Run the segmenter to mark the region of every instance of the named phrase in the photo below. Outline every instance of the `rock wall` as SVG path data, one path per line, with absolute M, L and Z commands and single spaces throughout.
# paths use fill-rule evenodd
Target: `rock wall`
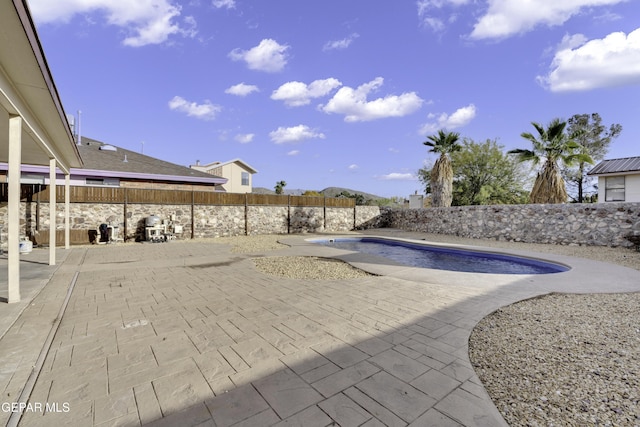
M 128 240 L 140 240 L 144 235 L 144 219 L 151 215 L 156 215 L 182 227 L 182 233 L 176 236 L 181 239 L 244 235 L 320 232 L 342 232 L 351 230 L 388 227 L 406 230 L 476 238 L 569 245 L 626 246 L 633 244 L 624 237 L 633 234 L 640 235 L 640 203 L 603 203 L 593 204 L 469 206 L 445 208 L 410 209 L 380 208 L 376 206 L 357 206 L 353 208 L 251 205 L 188 205 L 132 204 L 107 204 L 71 203 L 70 208 L 70 224 L 72 243 L 88 243 L 89 230 L 97 230 L 101 223 L 119 226 L 121 235 L 126 234 Z M 36 241 L 48 242 L 49 218 L 49 207 L 47 203 L 23 202 L 21 206 L 21 234 L 33 236 Z M 64 230 L 64 203 L 58 203 L 56 214 L 56 230 Z M 0 228 L 6 224 L 6 203 L 0 206 Z M 6 241 L 6 227 L 1 230 L 3 241 Z
M 289 208 L 286 206 L 248 206 L 247 211 L 248 235 L 271 234 L 284 234 L 288 233 L 288 228 Z
M 594 204 L 514 205 L 470 206 L 443 208 L 411 209 L 383 209 L 380 221 L 389 227 L 412 231 L 454 235 L 475 238 L 486 238 L 500 240 L 571 245 L 620 246 L 631 246 L 631 242 L 624 238 L 640 227 L 640 203 L 600 203 Z
M 182 232 L 176 235 L 178 239 L 214 237 L 241 235 L 301 233 L 314 232 L 339 232 L 353 230 L 356 224 L 370 223 L 380 217 L 379 207 L 359 206 L 352 208 L 280 206 L 266 205 L 182 205 L 102 203 L 70 203 L 70 225 L 72 244 L 89 243 L 92 230 L 98 230 L 100 224 L 104 223 L 119 227 L 120 235 L 128 240 L 144 240 L 145 219 L 149 216 L 156 215 L 182 228 Z M 32 236 L 36 243 L 47 243 L 50 224 L 48 203 L 21 202 L 21 234 Z M 64 230 L 64 203 L 57 203 L 55 230 Z M 0 228 L 6 223 L 7 207 L 4 203 L 0 208 Z

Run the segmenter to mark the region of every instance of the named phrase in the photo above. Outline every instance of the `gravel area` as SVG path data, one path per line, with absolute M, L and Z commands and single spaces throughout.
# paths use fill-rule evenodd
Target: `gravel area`
M 469 343 L 470 359 L 489 394 L 508 423 L 513 426 L 640 426 L 640 293 L 625 294 L 552 294 L 519 302 L 496 311 L 481 321 L 473 331 Z M 429 241 L 553 253 L 613 263 L 640 270 L 640 253 L 628 248 L 547 245 L 463 238 L 454 236 L 403 232 L 386 229 L 374 234 L 421 239 Z M 358 277 L 365 273 L 346 264 L 313 257 L 267 257 L 254 259 L 257 267 L 268 274 L 307 279 L 318 278 L 332 279 Z M 232 252 L 245 253 L 283 248 L 276 240 L 285 236 L 239 236 L 214 240 L 233 245 Z
M 253 260 L 258 270 L 266 274 L 282 277 L 297 279 L 320 279 L 324 280 L 351 279 L 372 276 L 372 275 L 349 264 L 339 260 L 325 258 L 296 256 L 297 257 L 274 257 L 254 258 Z
M 287 248 L 288 246 L 277 242 L 278 240 L 287 236 L 285 235 L 256 235 L 254 236 L 238 236 L 222 237 L 211 239 L 210 240 L 216 243 L 227 244 L 232 246 L 231 251 L 233 253 L 252 253 Z
M 327 280 L 350 279 L 370 276 L 372 275 L 339 260 L 316 257 L 290 256 L 285 257 L 269 256 L 252 259 L 257 269 L 266 274 L 295 279 Z M 215 242 L 232 245 L 231 252 L 247 254 L 288 248 L 288 246 L 277 242 L 287 235 L 257 235 L 255 236 L 239 236 L 216 238 Z
M 473 331 L 469 343 L 469 355 L 476 372 L 499 410 L 511 426 L 640 426 L 640 293 L 627 294 L 552 294 L 514 304 L 499 310 L 482 320 Z

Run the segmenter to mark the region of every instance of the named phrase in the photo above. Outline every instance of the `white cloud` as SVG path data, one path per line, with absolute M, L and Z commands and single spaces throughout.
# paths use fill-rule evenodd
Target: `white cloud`
M 235 8 L 236 4 L 235 5 L 235 0 L 213 0 L 212 5 L 216 8 L 223 8 L 231 9 Z
M 169 0 L 138 0 L 133 2 L 106 0 L 30 0 L 29 5 L 36 22 L 40 24 L 59 22 L 67 23 L 74 15 L 100 12 L 105 15 L 107 23 L 124 29 L 128 35 L 123 41 L 124 45 L 135 47 L 163 43 L 172 35 L 178 34 L 187 37 L 194 37 L 196 33 L 196 23 L 194 17 L 184 17 L 182 24 L 176 22 L 181 13 L 181 5 L 173 3 Z
M 411 173 L 401 173 L 393 172 L 395 173 L 391 173 L 384 175 L 380 176 L 379 179 L 384 180 L 409 181 L 408 180 L 414 181 L 412 180 L 417 180 L 416 176 Z
M 316 80 L 308 85 L 304 83 L 296 81 L 288 82 L 282 85 L 271 94 L 271 99 L 284 101 L 287 106 L 301 106 L 309 104 L 312 98 L 316 98 L 324 96 L 328 94 L 336 88 L 342 85 L 340 81 L 334 78 L 330 78 L 322 80 Z
M 216 114 L 222 110 L 222 107 L 213 104 L 207 100 L 202 104 L 198 104 L 194 102 L 190 102 L 179 96 L 176 96 L 169 101 L 168 105 L 171 110 L 177 111 L 185 113 L 189 116 L 204 120 L 211 120 L 215 119 Z
M 550 72 L 544 76 L 538 76 L 538 81 L 546 88 L 553 92 L 572 91 L 583 91 L 606 87 L 632 85 L 640 84 L 640 27 L 627 35 L 622 32 L 611 33 L 604 38 L 587 41 L 583 35 L 565 36 L 556 53 L 550 67 Z
M 360 168 L 359 167 L 357 164 L 352 164 L 348 166 L 348 169 L 352 171 L 354 171 Z
M 294 143 L 310 139 L 324 139 L 325 135 L 322 133 L 310 128 L 304 124 L 292 127 L 279 127 L 277 130 L 270 132 L 269 137 L 270 135 L 271 140 L 277 144 L 288 143 Z
M 438 117 L 434 114 L 429 114 L 428 119 L 437 119 L 423 125 L 420 130 L 421 134 L 431 133 L 436 131 L 439 129 L 443 129 L 452 130 L 466 125 L 469 123 L 475 118 L 477 110 L 474 104 L 471 104 L 460 108 L 450 115 L 442 112 Z
M 287 153 L 287 156 L 295 156 L 299 154 L 301 152 L 298 150 L 292 150 Z
M 430 17 L 427 17 L 423 18 L 422 22 L 424 26 L 430 28 L 432 31 L 437 32 L 441 32 L 445 29 L 445 25 L 443 21 L 441 19 L 432 17 L 428 16 Z
M 332 41 L 327 42 L 323 47 L 323 51 L 336 50 L 340 50 L 348 48 L 355 39 L 359 37 L 359 34 L 353 33 L 345 38 L 340 40 Z
M 254 85 L 248 85 L 243 82 L 238 84 L 237 84 L 230 87 L 225 90 L 225 93 L 240 96 L 246 96 L 254 92 L 258 92 L 259 88 Z
M 236 61 L 240 60 L 245 61 L 249 69 L 270 72 L 277 72 L 283 70 L 287 62 L 287 57 L 286 53 L 289 48 L 287 45 L 281 45 L 273 39 L 263 39 L 259 45 L 247 50 L 234 49 L 229 55 L 232 60 Z
M 421 107 L 423 101 L 415 92 L 405 93 L 398 95 L 390 95 L 370 101 L 366 100 L 369 93 L 375 91 L 383 84 L 384 80 L 381 76 L 372 81 L 364 84 L 354 89 L 343 85 L 326 105 L 320 107 L 321 110 L 327 113 L 345 114 L 345 122 L 367 121 L 390 117 L 401 117 L 413 113 Z
M 422 25 L 430 29 L 435 32 L 440 32 L 444 31 L 446 27 L 445 22 L 450 23 L 457 21 L 457 14 L 453 13 L 449 13 L 449 15 L 446 19 L 442 17 L 443 13 L 443 9 L 450 9 L 465 5 L 471 2 L 471 0 L 418 0 L 416 3 L 418 11 L 418 16 Z
M 234 138 L 234 140 L 242 144 L 244 144 L 252 142 L 255 136 L 255 134 L 251 133 L 249 134 L 237 134 Z
M 531 0 L 525 1 L 503 0 L 489 0 L 489 7 L 487 13 L 481 17 L 474 27 L 470 37 L 474 39 L 502 38 L 517 34 L 521 34 L 530 31 L 539 25 L 555 26 L 560 25 L 585 9 L 593 7 L 618 4 L 626 0 Z

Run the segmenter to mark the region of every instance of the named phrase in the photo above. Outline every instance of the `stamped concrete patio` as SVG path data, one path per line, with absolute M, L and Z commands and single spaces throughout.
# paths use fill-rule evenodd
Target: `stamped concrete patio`
M 493 426 L 506 425 L 473 371 L 467 354 L 469 333 L 479 320 L 502 305 L 549 292 L 640 291 L 637 270 L 575 258 L 547 255 L 543 257 L 573 266 L 570 272 L 536 276 L 510 276 L 457 273 L 400 266 L 388 260 L 306 243 L 308 236 L 281 237 L 290 248 L 246 255 L 230 253 L 230 247 L 206 240 L 165 244 L 133 244 L 60 249 L 60 265 L 52 268 L 38 261 L 38 249 L 23 258 L 23 287 L 33 287 L 22 306 L 0 304 L 0 334 L 6 330 L 0 341 L 0 389 L 3 393 L 0 422 L 28 426 L 72 425 L 83 426 L 121 425 L 310 426 Z M 347 280 L 292 280 L 263 275 L 254 268 L 251 257 L 273 255 L 336 256 L 379 276 Z M 29 404 L 24 411 L 11 410 L 10 404 L 20 402 Z

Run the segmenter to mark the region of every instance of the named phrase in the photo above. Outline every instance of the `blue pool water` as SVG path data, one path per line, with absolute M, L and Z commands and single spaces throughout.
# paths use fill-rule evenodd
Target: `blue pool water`
M 311 242 L 342 249 L 385 257 L 408 266 L 446 270 L 465 272 L 503 274 L 547 274 L 567 271 L 570 269 L 563 265 L 523 257 L 433 246 L 393 240 L 370 238 L 338 238 L 334 239 L 316 239 Z

